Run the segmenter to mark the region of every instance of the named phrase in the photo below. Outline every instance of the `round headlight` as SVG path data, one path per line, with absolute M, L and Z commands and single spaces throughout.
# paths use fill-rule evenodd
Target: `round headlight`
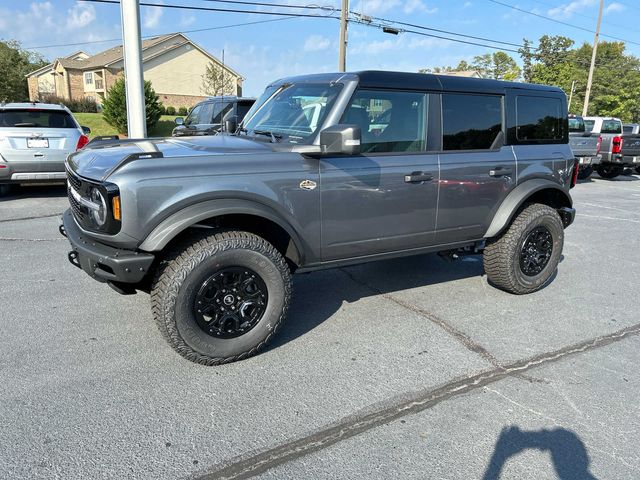
M 107 205 L 106 200 L 103 194 L 96 188 L 92 188 L 90 192 L 90 199 L 97 207 L 90 209 L 90 216 L 92 220 L 97 227 L 102 227 L 106 224 L 107 218 Z

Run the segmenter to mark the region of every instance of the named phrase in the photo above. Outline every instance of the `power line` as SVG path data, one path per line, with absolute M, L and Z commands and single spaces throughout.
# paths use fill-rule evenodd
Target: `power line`
M 244 0 L 201 0 L 201 1 L 217 3 L 235 4 L 248 5 L 260 6 L 277 7 L 289 8 L 304 9 L 321 9 L 333 11 L 338 11 L 338 9 L 329 5 L 323 6 L 314 4 L 306 5 L 296 5 L 290 4 L 272 3 L 260 2 Z
M 559 5 L 540 0 L 531 0 L 534 2 L 539 4 L 548 6 L 554 8 L 558 8 L 563 5 Z M 620 24 L 616 24 L 609 22 L 603 20 L 602 23 L 616 27 L 621 27 L 627 29 L 633 30 L 635 34 L 635 28 L 625 25 Z M 584 14 L 577 12 L 571 12 L 571 14 L 589 19 L 591 21 L 593 21 L 593 17 L 589 15 Z M 617 0 L 616 0 L 616 3 L 623 3 Z
M 289 20 L 295 19 L 295 17 L 285 17 L 281 18 L 263 20 L 213 27 L 202 28 L 198 29 L 186 30 L 180 33 L 195 33 L 205 31 L 218 30 L 244 26 Z M 112 38 L 114 39 L 97 40 L 71 43 L 48 45 L 28 47 L 22 47 L 26 50 L 33 50 L 51 48 L 57 47 L 76 46 L 92 44 L 122 41 L 122 38 Z M 162 34 L 150 35 L 142 36 L 143 39 L 154 38 Z
M 595 33 L 595 31 L 588 28 L 576 25 L 549 17 L 522 9 L 518 7 L 502 2 L 498 0 L 488 0 L 488 1 L 520 12 L 540 18 L 549 21 L 567 26 L 587 32 L 591 33 Z M 600 36 L 610 38 L 632 44 L 640 45 L 640 43 L 609 35 L 604 34 L 600 34 Z

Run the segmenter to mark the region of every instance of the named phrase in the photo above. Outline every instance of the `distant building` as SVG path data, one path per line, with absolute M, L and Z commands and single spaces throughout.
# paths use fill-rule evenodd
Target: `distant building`
M 208 65 L 212 62 L 224 69 L 225 74 L 234 79 L 232 88 L 224 94 L 241 96 L 243 77 L 182 34 L 174 33 L 147 39 L 142 42 L 142 51 L 144 78 L 149 81 L 165 106 L 184 107 L 191 107 L 201 100 L 208 97 L 202 91 L 202 78 Z M 27 74 L 30 100 L 40 100 L 51 94 L 66 99 L 92 98 L 101 104 L 108 94 L 108 90 L 118 78 L 124 74 L 123 46 L 116 46 L 92 56 L 80 51 L 66 57 L 57 58 L 50 64 Z

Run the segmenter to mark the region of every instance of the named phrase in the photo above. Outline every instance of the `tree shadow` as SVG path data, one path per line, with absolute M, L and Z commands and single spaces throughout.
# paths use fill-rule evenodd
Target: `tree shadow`
M 549 452 L 557 475 L 560 480 L 598 480 L 589 470 L 590 459 L 586 447 L 579 437 L 572 431 L 562 428 L 557 428 L 550 430 L 544 429 L 537 431 L 525 431 L 516 426 L 512 426 L 502 430 L 496 444 L 488 466 L 482 480 L 499 480 L 502 470 L 508 459 L 528 449 L 532 449 L 544 452 Z

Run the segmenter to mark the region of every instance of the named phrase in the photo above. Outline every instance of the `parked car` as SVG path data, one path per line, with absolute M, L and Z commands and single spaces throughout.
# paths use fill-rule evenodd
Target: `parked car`
M 584 120 L 581 116 L 569 115 L 569 143 L 574 154 L 578 160 L 579 168 L 578 179 L 584 179 L 589 178 L 593 171 L 593 167 L 599 163 L 600 159 L 599 155 L 600 143 L 600 137 L 586 130 Z
M 0 103 L 0 195 L 7 193 L 12 184 L 21 184 L 49 182 L 64 182 L 66 178 L 64 163 L 67 156 L 85 146 L 88 142 L 89 128 L 80 126 L 74 118 L 69 109 L 62 105 L 39 103 Z
M 640 134 L 640 124 L 634 123 L 630 124 L 623 124 L 623 133 L 624 135 L 631 134 Z
M 199 103 L 193 108 L 185 119 L 178 117 L 174 120 L 177 126 L 172 130 L 172 136 L 214 135 L 222 131 L 227 120 L 233 120 L 236 124 L 240 123 L 255 101 L 255 98 L 247 98 L 226 96 L 224 97 L 212 97 Z
M 181 139 L 123 140 L 95 144 L 67 158 L 70 209 L 64 213 L 61 231 L 71 243 L 70 261 L 98 281 L 105 282 L 121 293 L 150 292 L 154 319 L 166 339 L 176 351 L 191 361 L 211 365 L 234 361 L 255 354 L 272 338 L 286 317 L 291 295 L 291 274 L 428 252 L 483 252 L 485 271 L 492 285 L 517 295 L 537 291 L 552 280 L 563 250 L 564 230 L 575 218 L 570 191 L 579 170 L 568 142 L 567 100 L 560 88 L 488 80 L 424 74 L 368 71 L 356 73 L 322 74 L 286 78 L 268 86 L 235 134 Z M 323 106 L 316 123 L 303 107 L 312 104 Z M 391 111 L 389 116 L 377 115 L 379 107 Z
M 600 162 L 593 167 L 601 177 L 609 179 L 614 178 L 623 173 L 625 166 L 630 166 L 624 164 L 621 152 L 622 147 L 623 129 L 621 120 L 616 118 L 606 117 L 584 117 L 585 124 L 587 129 L 591 128 L 592 135 L 597 135 L 601 138 L 600 143 Z
M 624 165 L 634 169 L 636 173 L 640 174 L 640 133 L 636 133 L 634 134 L 630 133 L 624 135 L 622 149 L 623 161 Z

